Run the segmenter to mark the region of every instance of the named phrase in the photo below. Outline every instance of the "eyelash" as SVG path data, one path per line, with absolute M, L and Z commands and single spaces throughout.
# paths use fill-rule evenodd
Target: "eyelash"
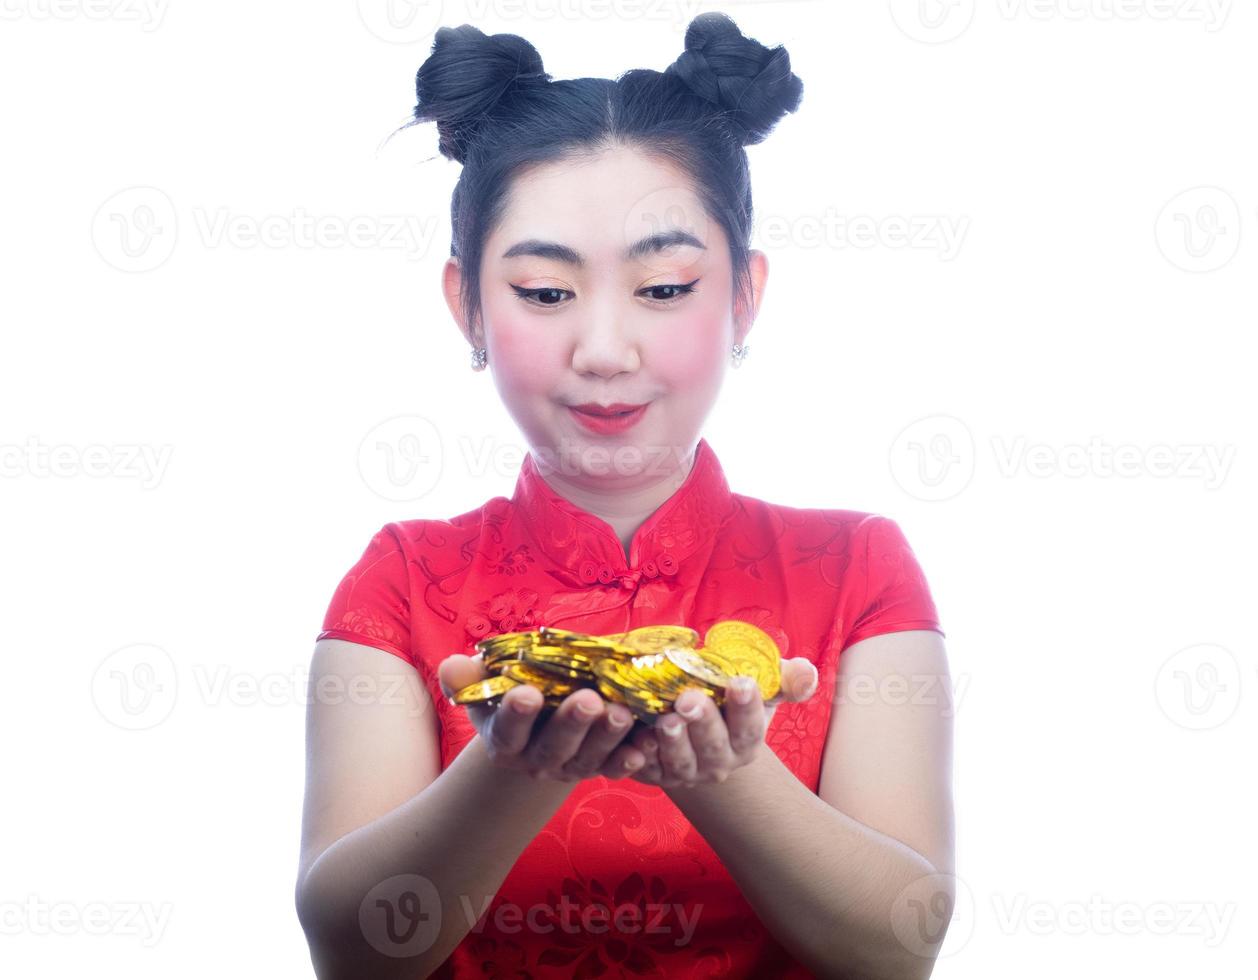
M 660 284 L 649 287 L 643 292 L 651 292 L 657 290 L 671 289 L 679 291 L 673 296 L 662 300 L 650 300 L 655 305 L 670 305 L 678 301 L 684 296 L 695 292 L 695 285 L 700 279 L 695 279 L 689 283 L 681 284 Z M 530 304 L 545 307 L 557 307 L 563 303 L 540 303 L 536 301 L 536 296 L 543 293 L 570 293 L 571 291 L 553 287 L 544 287 L 529 289 L 511 285 L 519 298 Z

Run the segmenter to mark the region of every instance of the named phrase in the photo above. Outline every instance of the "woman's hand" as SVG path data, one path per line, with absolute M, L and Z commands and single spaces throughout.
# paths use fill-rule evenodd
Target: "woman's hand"
M 545 700 L 539 688 L 524 683 L 505 692 L 497 708 L 473 704 L 465 706 L 472 723 L 484 740 L 489 758 L 498 766 L 527 772 L 535 778 L 575 782 L 600 774 L 616 780 L 632 773 L 646 761 L 641 751 L 619 745 L 633 727 L 634 717 L 624 705 L 607 703 L 595 689 L 582 689 L 571 693 L 553 713 L 534 729 Z M 461 688 L 489 676 L 481 657 L 455 654 L 440 662 L 437 675 L 446 698 Z
M 637 731 L 630 743 L 643 755 L 643 766 L 632 778 L 642 782 L 667 788 L 713 782 L 722 783 L 735 770 L 751 762 L 762 744 L 777 703 L 805 701 L 815 693 L 818 677 L 816 667 L 804 657 L 781 660 L 781 694 L 770 703 L 765 703 L 757 685 L 748 678 L 738 678 L 728 692 L 723 710 L 717 707 L 710 695 L 698 688 L 687 688 L 675 701 L 674 710 L 661 716 L 654 727 Z M 740 698 L 739 689 L 743 681 L 748 681 L 745 701 Z M 617 750 L 624 754 L 632 751 L 628 745 Z

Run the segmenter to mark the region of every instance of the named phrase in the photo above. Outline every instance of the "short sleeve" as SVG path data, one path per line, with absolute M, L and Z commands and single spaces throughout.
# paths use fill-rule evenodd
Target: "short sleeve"
M 359 559 L 344 576 L 334 592 L 323 621 L 323 628 L 316 639 L 341 639 L 379 648 L 412 663 L 409 588 L 406 558 L 392 524 L 387 524 L 374 535 Z
M 880 634 L 905 630 L 930 629 L 945 635 L 939 624 L 938 614 L 924 574 L 916 557 L 896 522 L 880 515 L 872 515 L 867 519 L 864 567 L 866 585 L 863 602 L 844 640 L 844 648 L 864 639 Z

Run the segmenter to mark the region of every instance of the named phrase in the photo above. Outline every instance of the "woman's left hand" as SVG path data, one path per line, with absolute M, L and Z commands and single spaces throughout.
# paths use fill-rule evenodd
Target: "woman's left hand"
M 673 710 L 659 717 L 653 727 L 643 727 L 617 748 L 608 761 L 609 768 L 617 768 L 629 753 L 639 752 L 644 760 L 630 778 L 664 788 L 724 782 L 732 772 L 752 761 L 763 742 L 777 703 L 805 701 L 816 692 L 817 668 L 804 657 L 781 660 L 781 693 L 766 705 L 756 683 L 750 681 L 747 701 L 740 701 L 735 686 L 728 690 L 724 707 L 719 709 L 710 695 L 698 688 L 688 688 L 675 700 Z

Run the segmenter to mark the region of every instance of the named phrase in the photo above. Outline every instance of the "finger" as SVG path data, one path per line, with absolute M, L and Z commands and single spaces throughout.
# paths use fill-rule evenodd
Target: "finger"
M 799 657 L 781 661 L 782 686 L 783 700 L 800 701 L 806 700 L 814 694 L 818 685 L 819 677 L 816 666 L 806 658 Z
M 674 704 L 674 710 L 685 719 L 690 748 L 696 761 L 696 777 L 722 783 L 734 766 L 735 760 L 725 719 L 712 697 L 705 691 L 691 687 L 680 694 Z
M 441 661 L 438 668 L 438 679 L 444 695 L 448 698 L 452 697 L 458 690 L 484 678 L 487 674 L 479 655 L 475 658 L 461 654 L 454 654 Z
M 612 704 L 607 706 L 599 722 L 590 726 L 588 733 L 575 754 L 563 767 L 565 773 L 579 779 L 589 778 L 598 774 L 612 753 L 630 731 L 634 720 L 632 712 L 622 704 Z M 622 768 L 618 775 L 623 776 L 627 770 Z
M 740 757 L 764 740 L 768 719 L 761 691 L 755 679 L 747 676 L 731 677 L 724 706 L 724 718 L 731 750 Z
M 657 785 L 661 782 L 663 775 L 659 760 L 658 749 L 658 741 L 652 733 L 652 727 L 644 727 L 641 731 L 637 732 L 633 739 L 633 745 L 643 756 L 643 764 L 633 778 L 644 783 Z
M 496 709 L 486 709 L 492 712 L 485 725 L 484 734 L 493 757 L 519 756 L 526 748 L 532 734 L 535 721 L 544 703 L 544 698 L 540 690 L 528 683 L 507 690 Z M 475 706 L 468 706 L 470 710 Z
M 645 755 L 638 749 L 626 740 L 616 746 L 599 769 L 599 774 L 614 780 L 639 775 L 646 762 Z
M 659 758 L 665 782 L 671 779 L 683 782 L 692 782 L 697 776 L 697 762 L 687 732 L 687 726 L 685 720 L 673 710 L 660 716 L 655 726 L 659 749 Z
M 489 673 L 484 666 L 482 655 L 469 656 L 461 654 L 455 654 L 446 658 L 439 664 L 438 671 L 439 686 L 453 705 L 453 695 L 459 690 L 487 677 Z M 489 705 L 473 703 L 464 706 L 474 727 L 483 733 L 494 713 L 495 709 Z
M 523 754 L 528 769 L 533 776 L 559 777 L 562 768 L 578 751 L 593 723 L 601 719 L 605 703 L 597 692 L 587 688 L 573 693 L 564 700 L 542 727 L 536 738 L 530 743 Z

